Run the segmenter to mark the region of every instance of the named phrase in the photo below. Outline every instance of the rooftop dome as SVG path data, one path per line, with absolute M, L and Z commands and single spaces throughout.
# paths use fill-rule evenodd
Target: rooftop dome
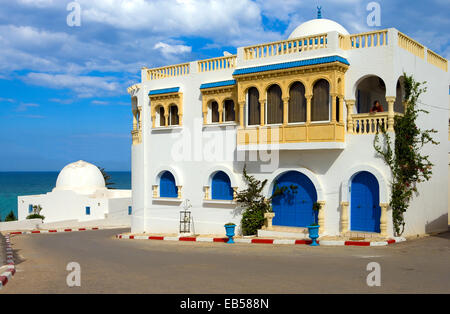
M 335 31 L 339 33 L 344 35 L 348 35 L 349 33 L 343 26 L 336 22 L 328 19 L 317 18 L 319 19 L 314 19 L 306 22 L 297 27 L 291 34 L 288 39 L 292 39 L 294 38 L 311 36 L 330 32 Z
M 106 188 L 104 179 L 102 174 L 100 170 L 94 165 L 84 161 L 77 161 L 79 162 L 72 163 L 64 167 L 59 174 L 57 179 L 56 186 L 54 191 L 63 190 L 69 190 L 74 191 L 81 194 L 90 194 L 94 193 L 99 190 L 105 190 Z

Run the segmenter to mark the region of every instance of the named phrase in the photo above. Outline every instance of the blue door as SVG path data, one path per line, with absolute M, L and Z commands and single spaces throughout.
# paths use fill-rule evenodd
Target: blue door
M 218 171 L 213 177 L 211 186 L 212 190 L 211 197 L 214 200 L 233 200 L 233 190 L 231 186 L 231 182 L 230 179 L 227 174 L 222 171 Z
M 381 209 L 379 205 L 379 184 L 375 176 L 368 172 L 360 172 L 352 179 L 350 194 L 351 192 L 351 231 L 358 231 L 373 232 L 380 233 L 380 223 Z
M 306 227 L 314 222 L 313 210 L 312 209 L 314 203 L 317 202 L 317 193 L 314 185 L 308 177 L 296 171 L 290 171 L 281 176 L 274 185 L 273 194 L 277 186 L 280 188 L 287 187 L 287 191 L 282 195 L 273 198 L 272 202 L 273 210 L 275 214 L 273 221 L 273 225 L 296 227 Z

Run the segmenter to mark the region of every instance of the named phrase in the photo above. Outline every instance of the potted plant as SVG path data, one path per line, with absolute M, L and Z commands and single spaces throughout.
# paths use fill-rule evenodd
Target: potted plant
M 233 237 L 235 236 L 235 229 L 236 225 L 233 223 L 227 223 L 226 225 L 225 223 L 226 235 L 229 239 L 227 243 L 231 244 L 234 243 Z
M 312 241 L 311 246 L 318 246 L 317 240 L 319 237 L 319 229 L 320 227 L 317 221 L 318 213 L 321 207 L 321 205 L 317 202 L 313 204 L 313 222 L 312 224 L 308 226 L 309 236 L 310 237 Z

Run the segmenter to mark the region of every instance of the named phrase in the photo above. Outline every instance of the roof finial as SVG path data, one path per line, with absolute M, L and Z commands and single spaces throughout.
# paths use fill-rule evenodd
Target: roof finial
M 322 7 L 321 6 L 317 6 L 318 11 L 317 16 L 318 19 L 322 19 Z

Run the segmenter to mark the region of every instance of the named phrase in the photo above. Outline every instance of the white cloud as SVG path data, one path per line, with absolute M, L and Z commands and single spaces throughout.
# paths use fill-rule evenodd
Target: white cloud
M 32 73 L 29 73 L 22 79 L 30 84 L 52 88 L 57 89 L 71 89 L 78 93 L 78 97 L 93 97 L 106 94 L 111 95 L 123 94 L 124 87 L 117 80 L 117 78 L 111 77 L 85 76 L 80 76 L 65 74 Z
M 174 55 L 190 53 L 192 49 L 192 47 L 183 45 L 172 45 L 161 42 L 160 42 L 156 44 L 155 43 L 154 49 L 159 50 L 161 51 L 164 56 Z

